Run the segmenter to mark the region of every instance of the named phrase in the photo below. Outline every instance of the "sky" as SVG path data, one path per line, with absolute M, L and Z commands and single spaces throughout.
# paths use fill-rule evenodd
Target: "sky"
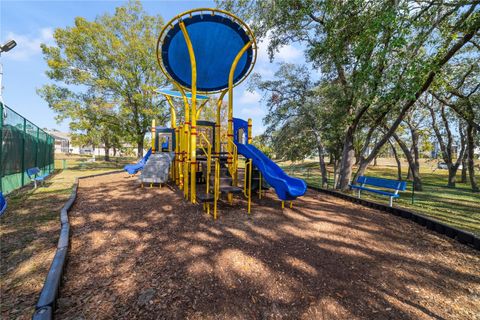
M 5 104 L 40 127 L 68 132 L 69 128 L 68 120 L 58 124 L 55 119 L 55 113 L 50 109 L 45 101 L 36 94 L 36 90 L 45 84 L 52 83 L 45 74 L 47 66 L 42 56 L 40 44 L 44 43 L 50 46 L 54 44 L 53 33 L 56 28 L 63 28 L 73 25 L 75 17 L 81 16 L 91 21 L 96 17 L 108 13 L 113 14 L 116 7 L 123 5 L 127 1 L 18 1 L 0 0 L 0 44 L 14 38 L 18 45 L 9 52 L 3 53 L 0 59 L 3 66 L 3 99 Z M 234 98 L 234 116 L 245 119 L 252 118 L 253 122 L 253 134 L 257 135 L 263 132 L 264 128 L 262 120 L 266 112 L 265 105 L 261 103 L 261 93 L 247 91 L 248 79 L 235 89 Z M 257 60 L 254 70 L 266 79 L 271 78 L 278 67 L 278 62 L 304 63 L 305 59 L 301 47 L 295 45 L 283 46 L 276 55 L 272 64 L 268 58 L 266 42 L 260 42 L 259 46 Z M 147 13 L 153 15 L 159 14 L 167 21 L 177 14 L 190 9 L 204 7 L 215 7 L 215 3 L 211 1 L 171 1 L 158 0 L 141 2 Z

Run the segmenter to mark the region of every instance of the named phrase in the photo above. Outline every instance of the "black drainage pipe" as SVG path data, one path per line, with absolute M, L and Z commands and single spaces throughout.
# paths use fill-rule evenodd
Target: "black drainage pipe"
M 38 300 L 35 307 L 35 312 L 31 318 L 35 320 L 48 320 L 53 319 L 54 311 L 56 306 L 56 302 L 60 288 L 64 269 L 66 264 L 68 252 L 70 245 L 70 226 L 68 217 L 68 213 L 76 199 L 78 187 L 78 183 L 80 179 L 95 177 L 119 173 L 123 172 L 123 170 L 119 170 L 98 174 L 90 175 L 78 178 L 76 178 L 73 186 L 71 195 L 60 211 L 60 221 L 61 225 L 59 238 L 55 255 L 53 259 Z

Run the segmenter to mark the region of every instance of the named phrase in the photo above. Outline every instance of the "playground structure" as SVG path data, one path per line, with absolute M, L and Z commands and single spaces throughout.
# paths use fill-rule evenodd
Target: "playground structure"
M 153 119 L 151 128 L 152 138 L 151 154 L 142 165 L 143 170 L 140 179 L 142 184 L 165 183 L 169 176 L 183 192 L 185 198 L 192 203 L 202 203 L 206 212 L 210 214 L 210 207 L 213 202 L 213 217 L 217 219 L 217 204 L 222 194 L 226 194 L 229 203 L 233 204 L 233 194 L 243 194 L 248 200 L 247 213 L 251 212 L 252 191 L 257 191 L 260 199 L 264 188 L 273 187 L 282 203 L 282 209 L 285 201 L 290 201 L 290 208 L 293 204 L 292 201 L 306 192 L 306 185 L 303 180 L 290 177 L 271 160 L 251 144 L 252 140 L 252 119 L 247 121 L 233 117 L 233 89 L 249 75 L 254 66 L 257 52 L 256 41 L 251 28 L 237 17 L 223 10 L 202 8 L 188 11 L 174 17 L 163 28 L 157 42 L 157 59 L 161 70 L 176 90 L 159 90 L 170 106 L 170 128 L 157 127 Z M 216 108 L 216 118 L 214 122 L 200 119 L 202 110 L 209 101 L 214 101 Z M 226 136 L 221 134 L 221 129 L 226 126 L 220 122 L 224 96 L 228 94 Z M 175 100 L 181 100 L 183 112 L 182 122 L 177 124 Z M 160 156 L 165 152 L 169 156 Z M 220 94 L 216 97 L 210 95 Z

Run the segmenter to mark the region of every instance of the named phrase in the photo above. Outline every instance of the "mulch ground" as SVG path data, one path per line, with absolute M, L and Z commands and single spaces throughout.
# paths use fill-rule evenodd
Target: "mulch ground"
M 246 215 L 246 201 L 236 198 L 233 206 L 222 204 L 217 222 L 202 212 L 201 205 L 192 205 L 183 200 L 181 192 L 172 187 L 140 189 L 133 179 L 123 174 L 81 180 L 77 200 L 70 215 L 72 230 L 72 245 L 56 314 L 57 318 L 94 319 L 480 319 L 480 253 L 449 239 L 433 233 L 409 221 L 316 192 L 309 191 L 307 195 L 296 201 L 294 207 L 282 209 L 273 192 L 268 192 L 266 198 L 255 197 L 251 215 Z

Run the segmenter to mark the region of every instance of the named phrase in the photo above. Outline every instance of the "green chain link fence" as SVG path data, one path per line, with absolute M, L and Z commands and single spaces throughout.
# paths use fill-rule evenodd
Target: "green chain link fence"
M 0 102 L 0 126 L 1 130 L 0 141 L 0 191 L 6 194 L 31 182 L 26 173 L 27 168 L 39 167 L 43 174 L 50 173 L 54 170 L 54 150 L 55 142 L 54 138 L 38 127 L 5 105 Z

